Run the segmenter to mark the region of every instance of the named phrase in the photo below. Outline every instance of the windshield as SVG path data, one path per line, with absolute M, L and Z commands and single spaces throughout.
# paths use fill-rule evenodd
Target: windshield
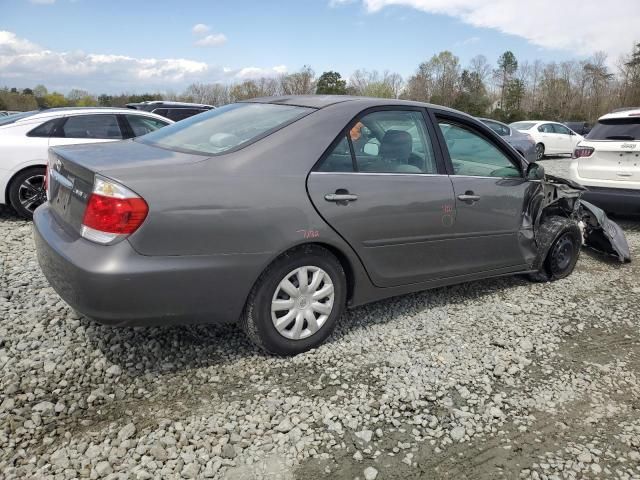
M 517 130 L 528 130 L 535 126 L 537 124 L 534 122 L 514 122 L 516 123 L 511 123 L 509 126 Z
M 630 118 L 625 118 L 607 119 L 598 121 L 586 138 L 589 140 L 640 140 L 640 117 L 634 117 Z
M 20 119 L 25 118 L 41 112 L 37 111 L 29 111 L 27 112 L 22 112 L 6 116 L 0 117 L 0 126 L 5 125 L 11 124 Z
M 175 150 L 201 154 L 218 154 L 239 148 L 267 135 L 284 126 L 310 113 L 313 109 L 294 106 L 257 103 L 237 103 L 225 106 L 196 115 L 138 138 L 137 141 L 170 149 Z

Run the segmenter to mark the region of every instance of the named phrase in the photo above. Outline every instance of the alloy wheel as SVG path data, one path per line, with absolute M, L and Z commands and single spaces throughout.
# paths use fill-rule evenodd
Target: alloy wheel
M 22 207 L 26 210 L 32 213 L 34 212 L 36 208 L 46 201 L 45 176 L 41 174 L 38 174 L 25 178 L 18 188 L 18 199 Z
M 283 337 L 293 340 L 300 340 L 311 336 L 320 330 L 332 312 L 335 296 L 333 283 L 330 277 L 323 269 L 313 266 L 302 266 L 292 271 L 283 278 L 275 289 L 271 305 L 271 317 L 274 327 Z

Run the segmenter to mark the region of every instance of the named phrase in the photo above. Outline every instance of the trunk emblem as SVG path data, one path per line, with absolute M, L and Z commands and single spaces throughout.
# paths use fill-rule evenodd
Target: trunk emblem
M 626 149 L 634 149 L 636 148 L 636 144 L 626 143 L 621 145 L 621 148 Z

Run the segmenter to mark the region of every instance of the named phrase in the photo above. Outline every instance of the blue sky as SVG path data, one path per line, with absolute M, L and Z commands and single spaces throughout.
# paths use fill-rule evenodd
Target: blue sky
M 473 55 L 484 54 L 492 63 L 505 49 L 511 49 L 520 60 L 559 60 L 585 58 L 601 48 L 613 58 L 630 49 L 640 22 L 640 0 L 609 0 L 609 7 L 618 2 L 626 7 L 627 16 L 623 19 L 601 13 L 588 20 L 600 19 L 597 25 L 585 27 L 582 18 L 602 10 L 602 0 L 529 1 L 534 7 L 510 0 L 286 0 L 279 1 L 221 0 L 144 1 L 127 0 L 0 0 L 0 71 L 0 85 L 25 87 L 41 82 L 64 90 L 74 87 L 86 88 L 92 91 L 140 91 L 150 88 L 179 90 L 192 81 L 229 81 L 296 70 L 308 63 L 318 72 L 337 69 L 346 78 L 357 68 L 395 71 L 406 77 L 413 73 L 418 64 L 441 50 L 452 50 L 464 65 Z M 611 40 L 613 30 L 620 32 L 628 23 L 633 32 Z

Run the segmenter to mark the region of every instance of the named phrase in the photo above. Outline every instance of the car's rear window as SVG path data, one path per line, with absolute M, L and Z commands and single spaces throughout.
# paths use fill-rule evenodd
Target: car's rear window
M 534 122 L 514 122 L 516 123 L 512 123 L 508 126 L 517 130 L 528 130 L 537 124 Z
M 295 106 L 257 103 L 236 103 L 217 108 L 181 121 L 138 138 L 137 141 L 173 150 L 202 154 L 219 154 L 240 148 L 261 138 L 310 113 L 313 109 Z
M 640 117 L 632 117 L 628 118 L 620 118 L 599 120 L 586 137 L 589 140 L 618 140 L 622 141 L 627 140 L 640 140 Z

